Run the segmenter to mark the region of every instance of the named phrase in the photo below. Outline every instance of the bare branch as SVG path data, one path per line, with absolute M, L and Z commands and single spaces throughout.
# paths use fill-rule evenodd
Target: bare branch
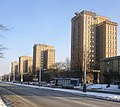
M 4 58 L 4 54 L 3 56 L 4 53 L 0 52 L 0 58 Z
M 12 29 L 10 28 L 8 28 L 8 27 L 1 24 L 0 25 L 0 30 L 3 31 L 8 31 Z
M 8 48 L 4 47 L 1 43 L 0 46 L 0 58 L 3 58 L 4 56 L 4 50 L 8 50 Z M 0 24 L 0 31 L 9 31 L 13 28 L 10 28 L 4 25 Z M 0 37 L 4 38 L 6 37 L 0 34 Z

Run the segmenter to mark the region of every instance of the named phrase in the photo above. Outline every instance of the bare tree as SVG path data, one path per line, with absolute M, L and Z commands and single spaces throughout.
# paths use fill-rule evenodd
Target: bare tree
M 66 71 L 70 71 L 70 63 L 71 63 L 69 58 L 66 58 L 65 63 L 64 61 L 64 66 Z
M 56 67 L 54 68 L 60 70 L 58 71 L 62 70 L 64 66 L 63 62 L 56 62 L 54 66 Z
M 3 58 L 4 52 L 4 50 L 8 49 L 1 44 L 0 45 L 0 58 Z M 1 24 L 0 25 L 0 31 L 9 31 L 10 29 L 8 27 Z M 0 37 L 5 38 L 1 33 L 0 36 Z

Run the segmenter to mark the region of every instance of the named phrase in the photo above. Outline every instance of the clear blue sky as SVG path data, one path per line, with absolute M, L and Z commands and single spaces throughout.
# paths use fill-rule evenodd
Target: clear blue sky
M 5 57 L 4 59 L 0 59 L 0 75 L 10 72 L 10 62 L 13 61 L 18 60 L 18 57 L 22 55 L 31 55 L 32 57 L 33 46 L 34 44 L 39 43 L 45 43 L 49 45 L 53 45 L 55 47 L 56 51 L 56 61 L 62 61 L 66 59 L 66 56 L 70 58 L 70 54 L 71 26 L 71 19 L 76 11 L 81 12 L 79 11 L 86 10 L 93 11 L 97 13 L 99 15 L 107 16 L 111 18 L 111 20 L 116 22 L 119 24 L 120 22 L 120 0 L 0 0 L 0 24 L 3 24 L 9 27 L 13 27 L 12 31 L 6 32 L 0 32 L 0 34 L 4 35 L 6 38 L 0 38 L 0 43 L 5 45 L 7 47 L 11 49 L 7 51 L 5 51 Z M 118 33 L 118 55 L 120 52 L 120 48 L 119 50 L 120 45 L 119 41 L 120 37 L 119 36 L 119 31 Z M 118 25 L 118 31 L 120 28 Z

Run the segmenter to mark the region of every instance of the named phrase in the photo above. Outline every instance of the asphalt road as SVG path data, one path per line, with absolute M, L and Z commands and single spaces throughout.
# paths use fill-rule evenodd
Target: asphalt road
M 41 89 L 37 89 L 28 87 L 13 85 L 11 85 L 0 83 L 0 95 L 4 98 L 12 102 L 12 107 L 120 107 L 120 103 L 118 102 L 114 102 L 103 100 L 96 99 L 83 97 L 78 96 L 67 93 L 55 91 Z

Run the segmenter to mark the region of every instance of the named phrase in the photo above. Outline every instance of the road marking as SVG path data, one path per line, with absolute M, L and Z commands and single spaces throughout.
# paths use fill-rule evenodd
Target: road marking
M 27 88 L 19 87 L 7 87 L 7 89 L 22 89 L 20 90 L 25 89 Z
M 83 105 L 90 107 L 99 107 L 96 105 L 90 104 L 78 101 L 75 101 L 68 99 L 60 97 L 56 97 L 54 98 L 60 99 L 66 101 L 75 103 Z
M 28 100 L 18 95 L 17 95 L 9 90 L 5 88 L 2 87 L 2 88 L 12 94 L 21 99 L 27 103 L 31 105 L 33 106 L 31 107 L 38 107 L 36 105 L 32 103 Z M 39 107 L 41 107 L 40 105 Z

